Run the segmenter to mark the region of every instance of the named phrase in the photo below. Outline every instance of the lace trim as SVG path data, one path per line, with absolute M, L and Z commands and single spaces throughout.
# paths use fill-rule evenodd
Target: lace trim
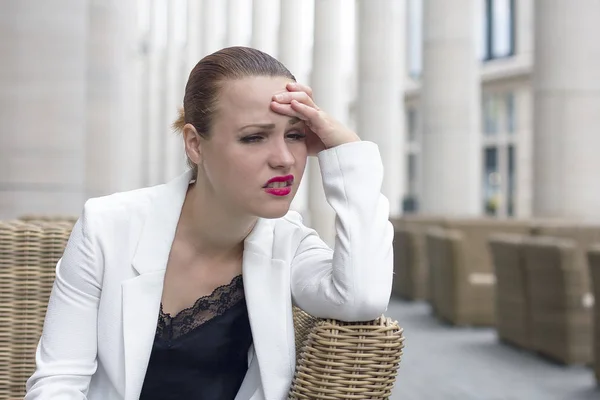
M 161 302 L 160 308 L 156 336 L 164 340 L 172 340 L 187 334 L 203 324 L 214 318 L 223 314 L 232 307 L 244 298 L 243 282 L 242 275 L 237 275 L 229 284 L 218 287 L 208 296 L 201 297 L 191 306 L 182 310 L 174 316 L 164 312 L 163 307 Z

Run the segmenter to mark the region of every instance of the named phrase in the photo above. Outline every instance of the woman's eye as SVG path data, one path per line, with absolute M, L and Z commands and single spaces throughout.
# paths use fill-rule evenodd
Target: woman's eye
M 288 134 L 287 137 L 293 140 L 302 140 L 306 138 L 306 136 L 304 133 L 295 131 Z
M 240 140 L 245 143 L 256 143 L 262 140 L 263 138 L 263 136 L 257 135 L 252 135 L 241 138 L 243 139 Z

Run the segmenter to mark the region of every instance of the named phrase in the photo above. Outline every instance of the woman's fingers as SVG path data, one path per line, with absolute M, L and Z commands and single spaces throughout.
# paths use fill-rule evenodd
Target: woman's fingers
M 307 105 L 314 108 L 318 109 L 318 108 L 313 101 L 309 94 L 303 91 L 299 91 L 297 92 L 286 92 L 277 94 L 273 96 L 272 100 L 281 103 L 290 103 L 294 100 Z
M 306 120 L 307 124 L 315 133 L 319 134 L 318 130 L 324 125 L 324 116 L 319 110 L 314 108 L 293 99 L 290 104 L 291 109 L 297 113 L 301 119 Z
M 311 87 L 295 82 L 289 82 L 286 87 L 288 91 L 293 92 L 297 92 L 301 91 L 307 93 L 312 99 L 313 95 L 313 91 Z
M 316 106 L 312 98 L 312 90 L 310 87 L 296 83 L 289 83 L 286 87 L 288 91 L 273 96 L 271 104 L 272 110 L 283 115 L 300 118 L 305 121 L 306 126 L 323 144 L 327 149 L 345 143 L 361 140 L 355 133 L 330 117 Z
M 300 102 L 293 100 L 288 104 L 284 104 L 274 101 L 271 102 L 271 106 L 272 110 L 280 114 L 292 117 L 296 117 L 305 121 L 308 126 L 318 134 L 319 134 L 318 129 L 325 125 L 324 116 L 321 111 Z
M 272 101 L 271 104 L 271 108 L 274 112 L 291 117 L 294 117 L 307 121 L 307 118 L 303 115 L 292 108 L 291 104 L 283 103 L 275 102 L 277 101 Z

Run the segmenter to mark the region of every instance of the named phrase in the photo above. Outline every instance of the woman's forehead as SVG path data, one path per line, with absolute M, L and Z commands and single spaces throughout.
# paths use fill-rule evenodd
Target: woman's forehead
M 286 84 L 292 81 L 288 78 L 282 77 L 250 77 L 241 79 L 226 81 L 223 86 L 219 97 L 220 109 L 228 114 L 251 113 L 249 114 L 270 112 L 270 105 L 273 95 L 287 91 Z

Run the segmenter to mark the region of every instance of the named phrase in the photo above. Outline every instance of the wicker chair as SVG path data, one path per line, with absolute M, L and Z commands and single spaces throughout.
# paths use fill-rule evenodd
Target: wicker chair
M 424 250 L 425 242 L 425 235 L 418 229 L 425 229 L 421 227 L 401 227 L 395 229 L 394 242 L 394 279 L 393 294 L 407 300 L 425 300 L 428 296 L 428 274 L 429 270 L 423 256 L 427 254 Z
M 578 246 L 575 240 L 541 236 L 526 238 L 523 243 L 527 280 L 527 291 L 529 295 L 531 323 L 531 337 L 533 350 L 564 364 L 586 364 L 593 360 L 592 347 L 592 309 L 589 273 L 584 253 L 578 251 Z
M 400 218 L 391 220 L 394 226 L 395 233 L 394 240 L 394 279 L 393 294 L 406 300 L 430 300 L 430 268 L 426 240 L 426 233 L 430 228 L 443 227 L 447 221 L 445 217 L 426 215 L 405 215 Z
M 600 242 L 590 247 L 587 253 L 589 269 L 593 292 L 594 299 L 600 299 Z M 597 382 L 600 383 L 600 308 L 597 303 L 594 304 L 593 317 L 593 360 L 595 377 Z
M 443 303 L 442 292 L 443 284 L 442 279 L 444 266 L 444 262 L 449 256 L 449 250 L 445 240 L 446 234 L 444 229 L 440 227 L 431 227 L 426 230 L 425 239 L 427 256 L 429 279 L 429 300 L 432 308 L 433 314 L 444 319 L 445 311 L 445 304 Z
M 492 234 L 489 239 L 490 246 L 496 279 L 496 328 L 500 340 L 524 349 L 531 349 L 531 323 L 530 306 L 524 252 L 521 245 L 527 236 L 515 234 Z
M 42 218 L 35 216 L 26 221 L 0 221 L 0 400 L 23 398 L 26 379 L 32 374 L 35 367 L 35 349 L 41 333 L 48 299 L 53 283 L 55 266 L 64 249 L 74 222 L 73 218 L 61 219 Z M 402 330 L 396 322 L 382 316 L 374 321 L 351 323 L 312 317 L 296 307 L 293 311 L 295 328 L 297 357 L 296 372 L 289 394 L 289 399 L 389 399 L 394 384 L 402 354 L 403 342 Z
M 35 350 L 42 330 L 45 313 L 54 278 L 54 271 L 57 261 L 61 256 L 71 231 L 72 223 L 64 221 L 50 222 L 26 222 L 19 220 L 0 222 L 0 376 L 0 399 L 8 399 L 23 398 L 25 381 L 33 373 Z
M 317 319 L 296 308 L 294 314 L 297 355 L 296 373 L 290 391 L 289 398 L 294 400 L 307 399 L 339 400 L 344 399 L 388 399 L 393 389 L 402 353 L 403 343 L 402 331 L 395 322 L 383 316 L 373 321 L 349 323 L 328 319 Z
M 14 287 L 16 283 L 13 275 L 14 271 L 14 239 L 15 235 L 13 226 L 9 223 L 0 221 L 0 399 L 12 399 L 10 385 L 11 346 L 13 314 L 13 297 Z

